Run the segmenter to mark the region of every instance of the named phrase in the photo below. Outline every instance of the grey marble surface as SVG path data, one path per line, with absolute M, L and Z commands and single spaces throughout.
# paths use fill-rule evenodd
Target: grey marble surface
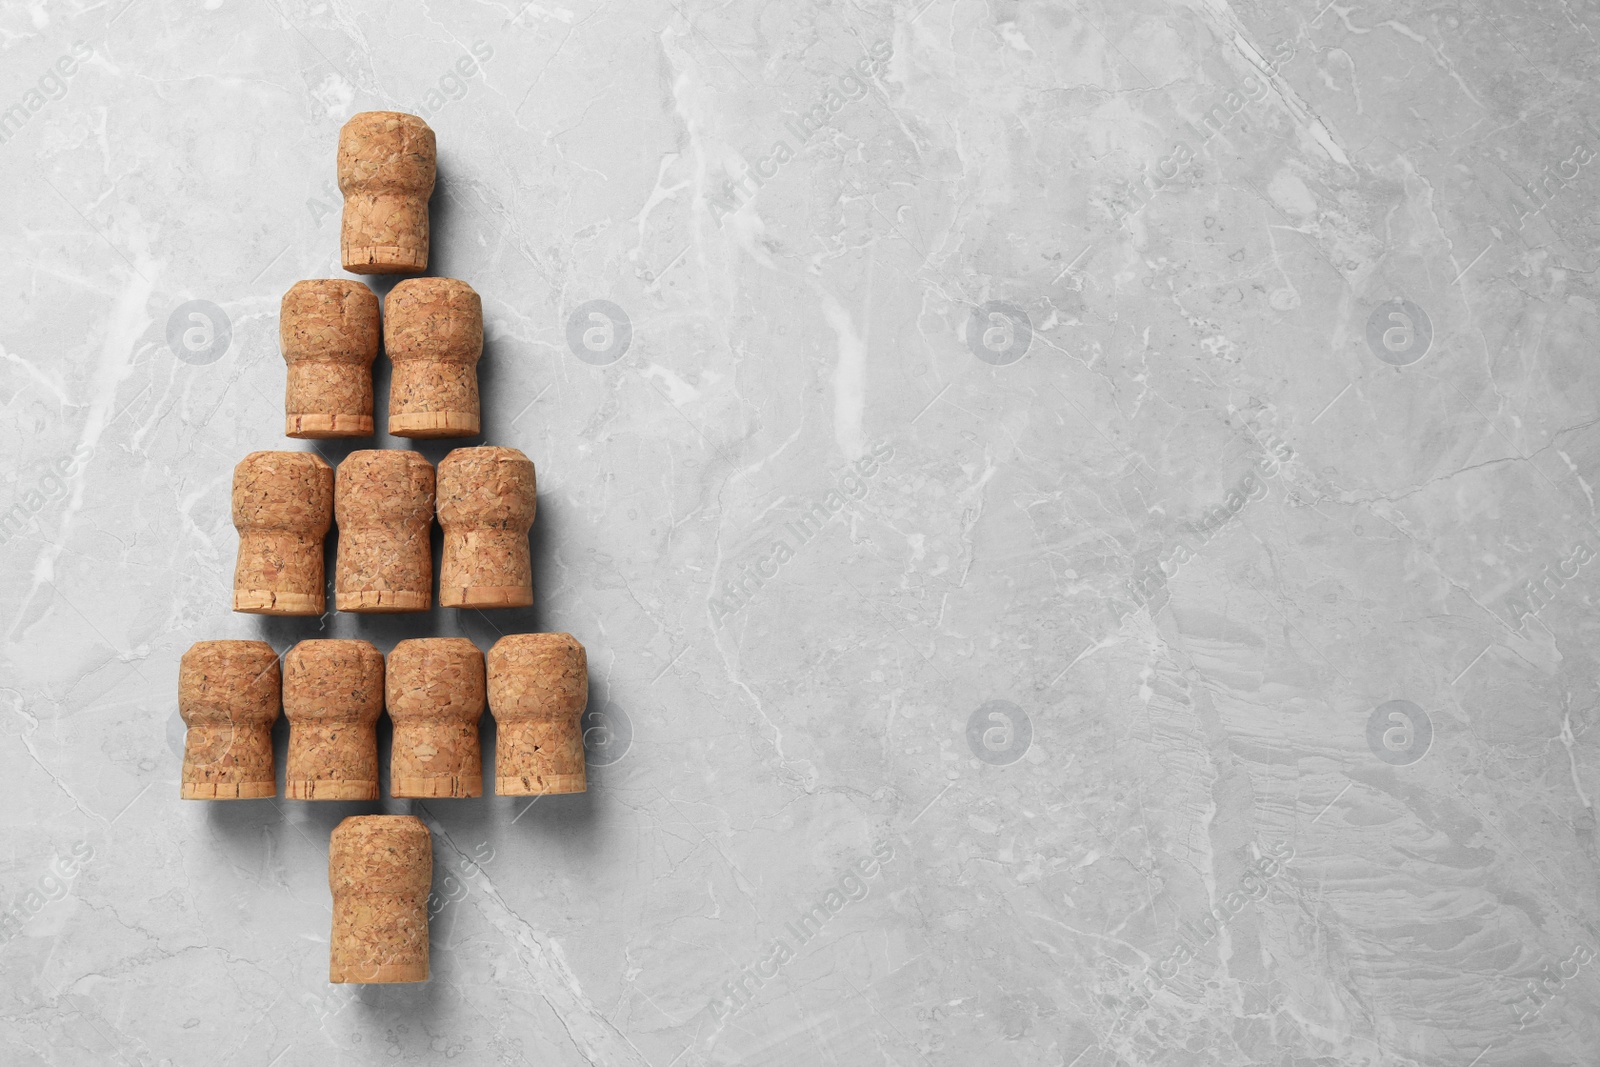
M 861 1064 L 1592 1065 L 1600 1061 L 1596 494 L 1600 473 L 1596 5 L 1584 0 L 1443 5 L 1411 2 L 761 3 L 377 3 L 10 3 L 0 14 L 0 352 L 3 657 L 0 1063 L 33 1064 Z M 296 279 L 340 276 L 334 146 L 343 120 L 372 108 L 422 113 L 439 136 L 432 273 L 469 280 L 485 300 L 485 442 L 523 448 L 539 467 L 535 609 L 268 621 L 230 613 L 230 471 L 250 450 L 309 447 L 283 438 L 277 301 Z M 192 641 L 403 637 L 570 630 L 591 655 L 591 790 L 581 797 L 355 804 L 180 802 L 176 664 Z M 327 837 L 346 814 L 413 811 L 435 836 L 433 979 L 421 986 L 329 986 Z

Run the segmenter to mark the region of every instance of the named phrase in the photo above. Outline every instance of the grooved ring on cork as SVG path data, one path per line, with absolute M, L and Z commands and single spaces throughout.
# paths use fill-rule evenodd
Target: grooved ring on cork
M 318 439 L 368 436 L 374 432 L 372 371 L 381 333 L 378 297 L 362 283 L 334 278 L 298 281 L 283 297 L 280 310 L 280 348 L 287 367 L 285 398 L 285 434 L 291 438 Z
M 480 431 L 480 399 L 476 367 L 483 350 L 483 321 L 481 297 L 466 282 L 447 278 L 418 278 L 400 282 L 387 296 L 384 312 L 384 345 L 393 369 L 390 391 L 388 433 L 414 439 L 476 436 Z
M 436 180 L 436 141 L 434 133 L 421 118 L 403 112 L 377 112 L 356 113 L 340 130 L 337 159 L 338 184 L 344 196 L 341 230 L 341 257 L 344 270 L 359 274 L 416 274 L 427 269 L 430 239 L 429 204 Z
M 481 797 L 483 785 L 479 725 L 485 705 L 485 663 L 483 653 L 465 638 L 430 638 L 401 641 L 390 652 L 386 666 L 386 703 L 394 728 L 391 752 L 390 795 L 394 797 Z
M 232 520 L 240 535 L 234 582 L 233 611 L 268 615 L 320 615 L 325 609 L 323 539 L 331 524 L 333 508 L 333 470 L 321 457 L 309 452 L 258 451 L 250 454 L 235 467 L 232 490 Z
M 445 534 L 440 572 L 440 604 L 447 607 L 488 608 L 529 606 L 533 603 L 531 559 L 528 532 L 537 511 L 536 475 L 533 463 L 517 449 L 487 446 L 455 449 L 440 462 L 438 470 L 438 517 Z
M 587 784 L 581 718 L 588 696 L 586 652 L 582 644 L 566 632 L 511 635 L 501 638 L 487 654 L 488 701 L 497 726 L 496 757 L 496 795 L 542 795 L 584 792 Z
M 187 727 L 181 776 L 181 799 L 255 799 L 277 795 L 271 727 L 279 715 L 281 678 L 277 654 L 267 643 L 253 640 L 223 640 L 195 642 L 182 656 L 179 670 L 178 699 L 180 715 Z
M 329 850 L 329 885 L 333 903 L 328 977 L 332 983 L 398 983 L 427 981 L 429 974 L 428 898 L 432 879 L 431 835 L 424 824 L 414 816 L 369 815 L 346 817 L 332 832 Z
M 380 651 L 364 640 L 303 640 L 284 656 L 283 707 L 290 724 L 286 779 L 286 797 L 303 800 L 377 800 L 380 794 L 376 723 L 384 707 L 384 661 Z
M 416 452 L 396 450 L 362 450 L 351 453 L 338 467 L 335 486 L 335 509 L 339 532 L 335 580 L 335 603 L 338 611 L 384 613 L 428 610 L 431 604 L 432 574 L 431 534 L 435 499 L 434 467 Z

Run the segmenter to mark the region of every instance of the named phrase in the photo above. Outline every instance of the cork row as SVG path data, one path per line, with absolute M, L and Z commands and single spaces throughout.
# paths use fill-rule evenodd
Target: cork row
M 393 725 L 389 794 L 397 799 L 483 796 L 479 724 L 486 702 L 496 721 L 495 794 L 527 796 L 585 792 L 587 783 L 580 718 L 587 702 L 587 665 L 585 648 L 568 633 L 541 633 L 504 636 L 485 655 L 463 637 L 402 640 L 386 658 L 364 640 L 309 640 L 298 643 L 280 661 L 271 646 L 261 641 L 228 640 L 196 642 L 181 658 L 178 708 L 187 730 L 181 780 L 182 798 L 208 800 L 276 797 L 276 771 L 271 733 L 281 708 L 289 724 L 285 795 L 298 800 L 377 800 L 380 794 L 376 723 L 386 707 Z
M 392 369 L 387 431 L 394 436 L 421 439 L 475 436 L 480 432 L 480 399 L 476 368 L 483 349 L 482 305 L 479 295 L 464 281 L 446 278 L 417 278 L 400 282 L 387 296 L 381 317 L 377 296 L 361 282 L 337 279 L 298 281 L 283 298 L 280 311 L 280 347 L 287 366 L 285 433 L 291 438 L 317 439 L 371 436 L 375 431 L 372 368 L 378 352 L 380 334 Z
M 336 518 L 339 532 L 334 585 L 336 610 L 372 613 L 425 611 L 431 607 L 432 575 L 431 532 L 435 514 L 445 534 L 439 579 L 441 605 L 458 608 L 524 607 L 534 603 L 528 534 L 536 513 L 536 467 L 519 449 L 487 446 L 452 450 L 435 469 L 418 452 L 397 450 L 354 451 L 335 469 L 314 452 L 254 451 L 234 468 L 231 516 L 240 536 L 232 599 L 234 611 L 277 616 L 321 615 L 326 607 L 323 541 Z

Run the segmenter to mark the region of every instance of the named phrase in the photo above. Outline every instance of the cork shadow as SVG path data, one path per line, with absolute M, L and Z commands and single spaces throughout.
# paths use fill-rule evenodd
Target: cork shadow
M 447 164 L 447 157 L 442 152 L 436 157 L 434 189 L 429 204 L 429 258 L 427 275 L 457 278 L 471 284 L 470 280 L 455 272 L 467 266 L 459 261 L 447 242 L 440 240 L 441 235 L 455 233 L 461 214 L 460 194 L 452 177 L 452 169 Z

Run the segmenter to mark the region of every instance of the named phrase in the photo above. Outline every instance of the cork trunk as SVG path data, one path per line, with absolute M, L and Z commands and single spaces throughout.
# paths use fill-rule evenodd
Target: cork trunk
M 325 607 L 323 541 L 332 521 L 333 468 L 312 452 L 253 452 L 235 467 L 232 492 L 232 518 L 240 537 L 234 584 L 233 611 L 270 615 L 320 615 Z
M 429 976 L 429 929 L 428 902 L 432 872 L 431 837 L 424 823 L 412 816 L 367 815 L 346 818 L 332 831 L 329 854 L 329 884 L 333 902 L 329 977 L 331 983 L 401 983 L 426 981 Z
M 342 611 L 374 613 L 425 611 L 431 606 L 432 572 L 431 533 L 435 499 L 435 469 L 420 455 L 412 451 L 368 450 L 354 452 L 337 468 L 335 506 L 339 532 L 335 582 L 336 608 Z
M 381 334 L 378 299 L 366 286 L 354 281 L 324 279 L 297 282 L 283 297 L 280 313 L 280 347 L 287 366 L 285 406 L 285 434 L 292 438 L 312 439 L 369 436 L 374 432 L 372 368 Z
M 263 641 L 224 640 L 196 642 L 180 659 L 178 697 L 180 715 L 187 726 L 181 777 L 182 799 L 250 799 L 276 796 L 275 767 L 271 731 L 280 709 L 280 671 L 277 653 Z
M 373 645 L 363 640 L 309 640 L 298 643 L 284 658 L 283 706 L 290 725 L 286 790 L 288 798 L 304 800 L 375 800 L 379 798 L 379 768 L 375 725 L 383 709 L 384 660 Z
M 385 349 L 392 363 L 388 431 L 393 435 L 416 439 L 474 436 L 480 432 L 480 401 L 476 368 L 483 348 L 482 306 L 478 294 L 465 282 L 439 277 L 404 280 L 390 292 L 385 305 Z
M 438 517 L 445 533 L 440 576 L 440 603 L 447 607 L 484 608 L 529 606 L 533 603 L 532 575 L 528 533 L 536 513 L 536 475 L 533 463 L 518 450 L 496 447 L 455 449 L 441 461 L 438 471 Z
M 429 203 L 436 179 L 436 144 L 434 132 L 417 116 L 395 112 L 364 112 L 353 116 L 340 130 L 337 165 L 338 183 L 344 197 L 341 237 L 342 264 L 345 270 L 364 275 L 414 274 L 426 271 L 429 254 Z
M 587 786 L 581 719 L 588 698 L 586 649 L 568 633 L 506 635 L 492 647 L 487 657 L 488 701 L 497 726 L 496 761 L 496 794 L 501 795 L 542 795 L 584 792 Z
M 483 789 L 479 724 L 485 704 L 485 665 L 483 655 L 471 641 L 459 637 L 403 640 L 390 653 L 386 667 L 387 708 L 394 726 L 389 789 L 393 797 L 478 797 Z

